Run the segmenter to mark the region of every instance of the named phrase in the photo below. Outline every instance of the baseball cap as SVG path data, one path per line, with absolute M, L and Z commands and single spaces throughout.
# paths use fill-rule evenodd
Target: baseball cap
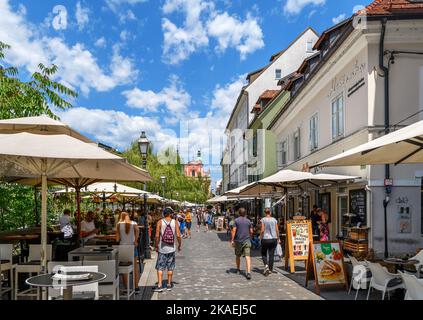
M 165 216 L 170 214 L 171 215 L 175 214 L 174 213 L 174 211 L 171 207 L 168 207 L 164 208 L 163 214 L 165 215 Z

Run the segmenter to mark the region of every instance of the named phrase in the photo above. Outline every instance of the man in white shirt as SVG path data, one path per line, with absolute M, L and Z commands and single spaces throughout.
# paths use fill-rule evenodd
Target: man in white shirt
M 95 226 L 94 221 L 94 212 L 90 210 L 87 214 L 86 218 L 81 222 L 81 239 L 85 241 L 94 238 L 99 231 Z

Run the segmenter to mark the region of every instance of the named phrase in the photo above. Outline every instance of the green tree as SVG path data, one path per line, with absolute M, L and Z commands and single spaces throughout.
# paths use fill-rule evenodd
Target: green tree
M 26 82 L 19 79 L 19 72 L 16 67 L 10 66 L 5 62 L 5 51 L 11 47 L 0 41 L 0 118 L 4 119 L 20 117 L 33 116 L 44 114 L 56 119 L 58 118 L 52 111 L 52 107 L 60 110 L 64 110 L 72 107 L 72 104 L 66 100 L 67 96 L 73 98 L 77 97 L 77 92 L 51 79 L 58 70 L 57 66 L 53 65 L 49 67 L 39 64 L 39 71 L 34 72 L 30 77 L 30 80 Z
M 19 72 L 17 67 L 11 66 L 5 62 L 5 51 L 11 47 L 0 41 L 0 119 L 4 119 L 20 117 L 35 116 L 45 114 L 53 118 L 58 119 L 58 117 L 53 113 L 52 109 L 65 110 L 73 106 L 66 98 L 77 98 L 77 93 L 73 90 L 53 80 L 52 79 L 58 70 L 57 66 L 53 65 L 49 67 L 39 64 L 39 70 L 35 72 L 30 76 L 29 81 L 22 81 L 19 77 Z M 40 201 L 37 202 L 37 212 L 33 187 L 23 186 L 14 184 L 0 183 L 0 231 L 14 229 L 34 225 L 37 219 L 36 212 L 40 213 Z M 58 208 L 51 196 L 48 197 L 48 223 L 54 223 L 57 219 Z

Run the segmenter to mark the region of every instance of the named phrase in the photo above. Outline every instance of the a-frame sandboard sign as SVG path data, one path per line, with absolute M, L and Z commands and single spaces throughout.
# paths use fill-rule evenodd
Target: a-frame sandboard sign
M 314 279 L 316 293 L 320 295 L 320 287 L 329 286 L 344 286 L 347 291 L 348 289 L 348 280 L 344 262 L 342 246 L 340 241 L 323 241 L 321 242 L 315 242 L 310 246 L 309 255 L 307 266 L 307 272 L 305 285 L 307 288 L 308 281 Z
M 309 257 L 309 250 L 310 246 L 313 242 L 311 220 L 289 220 L 286 225 L 285 258 L 285 270 L 288 270 L 288 262 L 290 266 L 290 272 L 293 273 L 295 272 L 295 261 L 305 261 L 305 266 L 307 266 L 307 261 Z

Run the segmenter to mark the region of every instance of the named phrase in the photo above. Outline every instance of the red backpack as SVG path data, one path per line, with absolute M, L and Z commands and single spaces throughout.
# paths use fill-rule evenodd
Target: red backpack
M 162 235 L 161 241 L 169 245 L 173 245 L 175 236 L 171 226 L 172 219 L 171 221 L 168 225 L 166 222 L 167 221 L 163 219 L 163 221 L 166 225 L 165 229 Z

